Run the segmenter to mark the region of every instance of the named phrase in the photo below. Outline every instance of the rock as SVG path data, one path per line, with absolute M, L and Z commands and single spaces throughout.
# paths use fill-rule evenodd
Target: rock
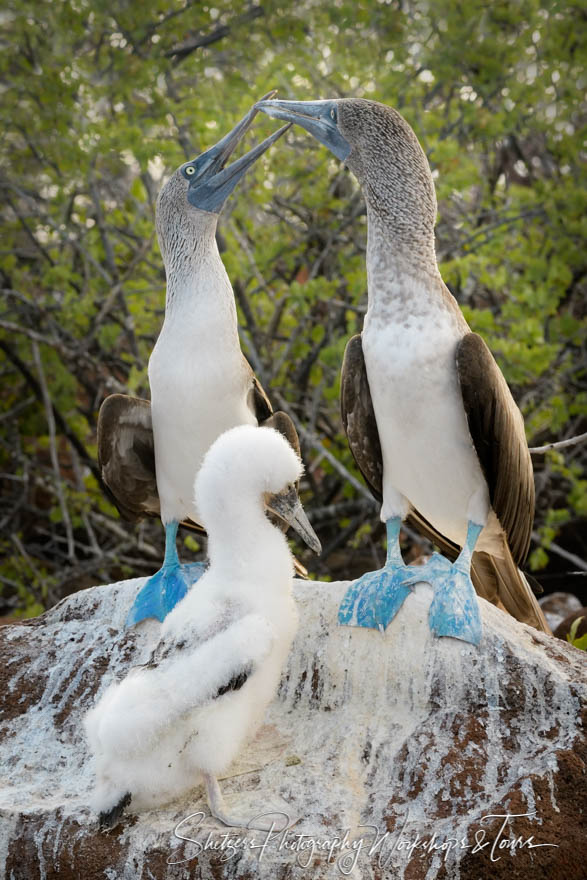
M 301 626 L 278 694 L 256 739 L 247 747 L 222 784 L 228 805 L 253 816 L 276 809 L 300 820 L 285 836 L 229 830 L 198 814 L 207 810 L 200 786 L 184 799 L 136 816 L 109 833 L 100 833 L 88 806 L 94 770 L 83 736 L 81 717 L 111 680 L 144 660 L 160 626 L 152 620 L 129 632 L 122 631 L 124 618 L 143 580 L 133 580 L 76 593 L 38 619 L 0 628 L 1 710 L 0 875 L 11 880 L 130 880 L 200 878 L 257 878 L 271 880 L 342 877 L 408 880 L 502 880 L 578 880 L 585 877 L 586 743 L 581 724 L 586 709 L 585 653 L 519 623 L 481 600 L 485 636 L 479 648 L 449 639 L 433 640 L 426 624 L 432 589 L 419 584 L 386 632 L 337 627 L 335 614 L 346 584 L 295 583 Z
M 573 612 L 581 608 L 582 603 L 574 594 L 563 592 L 557 592 L 547 595 L 538 601 L 550 627 L 553 632 L 565 618 Z

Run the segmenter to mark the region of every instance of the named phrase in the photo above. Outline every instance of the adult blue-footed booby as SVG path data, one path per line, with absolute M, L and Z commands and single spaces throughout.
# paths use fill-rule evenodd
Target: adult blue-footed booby
M 248 825 L 253 816 L 232 818 L 225 810 L 216 776 L 227 768 L 260 721 L 276 690 L 297 626 L 297 612 L 291 593 L 294 563 L 284 535 L 265 515 L 268 507 L 283 516 L 317 551 L 320 545 L 302 509 L 294 486 L 303 469 L 299 458 L 283 436 L 275 430 L 242 425 L 223 433 L 206 453 L 195 483 L 198 512 L 209 536 L 210 566 L 193 589 L 163 621 L 159 642 L 145 665 L 133 668 L 122 682 L 113 682 L 86 717 L 85 726 L 96 761 L 97 784 L 93 801 L 103 827 L 115 825 L 132 799 L 133 809 L 152 808 L 193 788 L 203 776 L 211 813 L 227 825 Z M 265 813 L 270 805 L 262 804 L 258 813 Z
M 366 202 L 368 221 L 367 267 L 368 307 L 362 334 L 349 340 L 342 369 L 341 394 L 343 422 L 352 453 L 373 493 L 382 500 L 381 519 L 387 524 L 388 558 L 383 570 L 365 574 L 349 588 L 339 612 L 340 623 L 385 628 L 417 582 L 430 581 L 435 591 L 428 620 L 436 636 L 450 636 L 477 644 L 481 636 L 481 620 L 473 586 L 483 596 L 525 622 L 548 632 L 548 626 L 520 568 L 528 551 L 534 512 L 534 482 L 522 417 L 496 363 L 483 340 L 469 328 L 457 304 L 443 282 L 436 263 L 434 240 L 436 197 L 428 162 L 415 134 L 399 113 L 387 106 L 368 100 L 341 99 L 311 102 L 265 100 L 255 105 L 272 117 L 300 124 L 339 157 L 358 178 Z M 425 567 L 407 567 L 402 560 L 399 539 L 401 521 L 410 512 L 426 534 L 456 561 L 434 554 Z
M 274 413 L 240 348 L 233 291 L 215 242 L 218 217 L 225 201 L 249 167 L 285 132 L 286 125 L 226 168 L 225 164 L 258 113 L 254 108 L 225 137 L 199 157 L 180 166 L 162 188 L 157 201 L 156 226 L 167 277 L 167 290 L 164 324 L 151 355 L 148 369 L 152 403 L 122 395 L 111 395 L 101 407 L 98 429 L 98 453 L 103 479 L 121 513 L 131 519 L 160 514 L 167 535 L 163 567 L 147 581 L 131 609 L 126 623 L 130 626 L 149 616 L 162 620 L 185 593 L 196 576 L 179 563 L 176 546 L 177 523 L 187 519 L 199 523 L 198 501 L 191 489 L 206 450 L 221 433 L 234 425 L 264 423 L 279 428 L 299 450 L 296 431 L 286 414 Z

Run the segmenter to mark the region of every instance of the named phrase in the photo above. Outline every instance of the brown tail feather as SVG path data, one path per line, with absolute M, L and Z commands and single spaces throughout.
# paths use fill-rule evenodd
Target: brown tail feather
M 471 575 L 476 592 L 483 598 L 519 620 L 551 635 L 551 632 L 532 590 L 525 577 L 514 562 L 504 533 L 502 537 L 502 558 L 495 557 L 483 551 L 474 552 L 472 560 Z M 416 511 L 412 509 L 407 521 L 433 543 L 440 547 L 442 553 L 452 561 L 456 559 L 460 548 L 447 539 Z
M 538 603 L 524 575 L 516 565 L 504 539 L 504 554 L 502 559 L 484 552 L 474 552 L 471 574 L 474 586 L 478 594 L 520 621 L 546 633 L 552 634 Z

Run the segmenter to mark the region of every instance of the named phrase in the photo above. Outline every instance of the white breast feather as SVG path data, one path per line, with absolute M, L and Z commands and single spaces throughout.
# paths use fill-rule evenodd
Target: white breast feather
M 476 492 L 486 493 L 485 482 L 471 439 L 461 398 L 456 369 L 456 346 L 463 333 L 443 303 L 437 303 L 413 290 L 413 296 L 419 307 L 412 314 L 406 304 L 406 290 L 403 286 L 401 298 L 389 290 L 389 295 L 369 306 L 362 337 L 364 357 L 382 448 L 384 468 L 382 520 L 395 512 L 386 508 L 386 496 L 398 491 L 424 516 L 445 535 L 460 544 L 464 541 L 469 504 Z
M 161 513 L 164 524 L 190 516 L 198 520 L 197 500 L 194 504 L 192 488 L 204 455 L 215 439 L 226 430 L 240 424 L 257 424 L 256 419 L 247 405 L 250 377 L 239 346 L 232 290 L 229 285 L 227 290 L 212 290 L 206 298 L 185 295 L 185 301 L 177 303 L 172 314 L 167 317 L 149 361 L 149 375 L 158 491 L 161 503 Z

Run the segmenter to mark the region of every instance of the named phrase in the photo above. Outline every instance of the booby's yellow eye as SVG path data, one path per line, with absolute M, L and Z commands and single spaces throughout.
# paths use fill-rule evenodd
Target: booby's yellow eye
M 332 107 L 334 108 L 331 108 L 330 115 L 333 121 L 336 121 L 337 114 L 336 113 L 336 108 Z
M 195 172 L 195 168 L 192 166 L 187 166 L 185 170 L 185 174 L 189 176 L 193 175 Z

